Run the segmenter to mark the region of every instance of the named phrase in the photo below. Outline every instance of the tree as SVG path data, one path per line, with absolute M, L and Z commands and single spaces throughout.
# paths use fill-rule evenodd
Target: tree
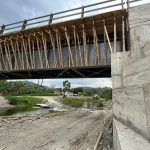
M 71 83 L 67 80 L 63 82 L 63 87 L 62 91 L 63 93 L 63 97 L 66 97 L 66 92 L 70 92 L 69 91 L 71 87 Z

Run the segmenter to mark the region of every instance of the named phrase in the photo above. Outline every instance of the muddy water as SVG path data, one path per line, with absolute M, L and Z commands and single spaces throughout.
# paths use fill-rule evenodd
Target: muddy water
M 64 107 L 58 107 L 57 105 L 55 106 L 54 104 L 53 108 L 33 108 L 26 106 L 10 107 L 0 108 L 0 116 L 4 116 L 17 115 L 35 115 L 42 114 L 40 115 L 48 114 L 50 112 L 68 111 L 72 109 L 73 108 L 68 107 L 64 105 L 62 106 Z M 91 102 L 93 101 L 85 101 L 82 107 L 80 108 L 88 109 L 92 109 L 97 107 Z

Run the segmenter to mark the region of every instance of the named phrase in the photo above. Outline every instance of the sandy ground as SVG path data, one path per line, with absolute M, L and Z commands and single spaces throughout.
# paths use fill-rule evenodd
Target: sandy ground
M 3 122 L 0 123 L 0 150 L 56 150 L 92 150 L 99 135 L 101 127 L 103 123 L 105 117 L 109 115 L 112 112 L 108 110 L 103 111 L 101 110 L 97 110 L 95 111 L 79 109 L 80 110 L 77 110 L 58 115 L 51 117 L 52 116 L 47 117 L 43 117 L 39 119 L 35 120 L 22 120 L 22 119 L 10 122 L 9 123 Z
M 8 101 L 1 96 L 0 97 L 0 108 L 8 107 L 12 107 L 13 106 L 9 104 Z

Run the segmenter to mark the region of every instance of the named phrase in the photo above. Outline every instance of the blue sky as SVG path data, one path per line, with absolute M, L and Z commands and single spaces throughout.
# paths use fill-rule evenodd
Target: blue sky
M 83 5 L 87 5 L 93 3 L 100 2 L 101 0 L 56 0 L 0 0 L 0 25 L 5 24 L 6 24 L 31 18 L 36 17 L 43 15 L 49 14 L 51 13 L 69 9 L 82 6 Z M 104 87 L 106 86 L 111 87 L 112 83 L 111 84 L 111 79 L 106 78 L 104 79 L 67 79 L 72 83 L 72 87 L 86 86 L 89 87 L 89 86 L 94 87 Z M 62 82 L 66 79 L 54 79 L 52 80 L 44 80 L 44 82 L 43 84 L 47 86 L 56 85 L 56 87 L 60 87 L 62 86 Z M 38 83 L 38 81 L 36 80 L 29 80 L 36 83 Z M 142 0 L 145 2 L 149 2 L 150 0 Z M 120 3 L 120 0 L 116 0 L 119 1 Z

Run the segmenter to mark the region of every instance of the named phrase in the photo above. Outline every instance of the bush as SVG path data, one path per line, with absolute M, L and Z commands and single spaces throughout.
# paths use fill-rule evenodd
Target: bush
M 30 107 L 32 107 L 36 105 L 38 103 L 42 103 L 40 102 L 44 101 L 44 99 L 35 97 L 25 96 L 18 96 L 20 97 L 14 96 L 5 96 L 5 97 L 9 102 L 11 105 L 17 105 L 15 106 L 22 105 L 26 105 Z
M 79 108 L 77 107 L 82 107 L 84 103 L 84 100 L 82 99 L 74 98 L 70 98 L 64 97 L 66 98 L 61 99 L 61 101 L 64 105 L 68 105 L 72 107 Z

